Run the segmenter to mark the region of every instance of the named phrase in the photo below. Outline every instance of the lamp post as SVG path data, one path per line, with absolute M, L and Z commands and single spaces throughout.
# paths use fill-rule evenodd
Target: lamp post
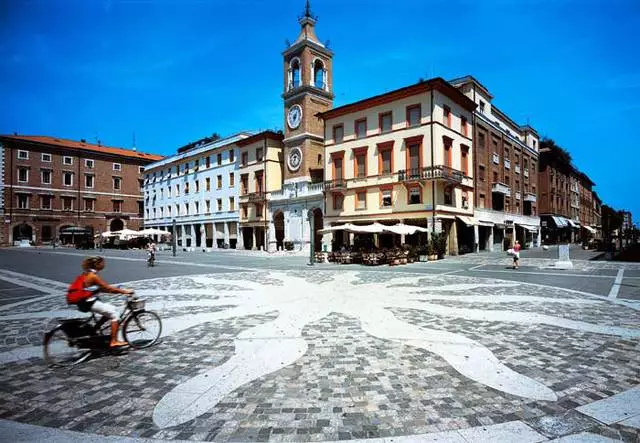
M 176 241 L 177 243 L 176 226 L 176 221 L 177 220 L 173 219 L 172 224 L 173 235 L 172 236 L 172 249 L 173 255 L 175 258 L 176 254 L 176 250 L 177 246 Z
M 310 253 L 308 266 L 313 266 L 314 264 L 314 257 L 315 241 L 314 214 L 313 210 L 308 212 L 308 217 L 310 224 Z

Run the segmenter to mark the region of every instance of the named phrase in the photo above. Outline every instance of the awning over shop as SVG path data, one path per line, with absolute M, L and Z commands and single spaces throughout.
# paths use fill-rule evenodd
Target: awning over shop
M 505 229 L 506 227 L 506 225 L 502 223 L 495 223 L 494 227 L 500 229 Z
M 451 215 L 441 214 L 437 214 L 436 217 L 442 219 L 451 219 L 451 220 L 455 219 L 455 216 Z
M 539 230 L 539 226 L 522 224 L 517 224 L 517 225 L 522 227 L 522 228 L 531 232 L 536 232 Z
M 563 228 L 568 226 L 567 218 L 566 220 L 564 217 L 556 216 L 551 216 L 551 217 L 556 225 L 557 228 Z
M 477 220 L 473 217 L 467 216 L 456 216 L 456 217 L 468 226 L 473 226 L 478 224 Z
M 569 226 L 573 228 L 579 228 L 579 221 L 578 223 L 570 219 L 565 219 Z
M 480 226 L 488 227 L 492 227 L 495 225 L 493 224 L 495 223 L 486 221 L 480 220 L 478 222 L 479 227 Z
M 590 233 L 595 235 L 597 233 L 596 229 L 590 226 L 588 226 L 584 225 L 583 227 Z

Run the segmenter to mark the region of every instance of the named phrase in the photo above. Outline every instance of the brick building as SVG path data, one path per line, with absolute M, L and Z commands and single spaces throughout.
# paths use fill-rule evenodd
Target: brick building
M 471 76 L 466 76 L 449 82 L 477 104 L 472 121 L 474 145 L 475 207 L 474 216 L 477 221 L 477 249 L 482 250 L 505 250 L 512 246 L 514 240 L 518 239 L 523 247 L 538 245 L 540 240 L 537 194 L 538 190 L 537 165 L 538 161 L 539 137 L 535 129 L 528 125 L 519 125 L 492 103 L 493 95 L 477 80 Z
M 0 231 L 0 244 L 11 245 L 21 240 L 27 240 L 35 244 L 47 244 L 58 238 L 62 243 L 87 241 L 100 232 L 125 228 L 136 229 L 142 226 L 143 203 L 141 191 L 143 170 L 145 165 L 163 157 L 135 151 L 45 136 L 0 135 L 1 153 L 2 189 L 0 205 L 4 222 Z

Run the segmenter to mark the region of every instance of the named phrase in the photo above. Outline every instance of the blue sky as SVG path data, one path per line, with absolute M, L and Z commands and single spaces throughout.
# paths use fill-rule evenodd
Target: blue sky
M 300 30 L 296 19 L 303 9 L 304 0 L 112 0 L 7 0 L 0 2 L 0 94 L 3 106 L 0 133 L 51 135 L 75 139 L 100 140 L 106 145 L 130 147 L 134 130 L 139 150 L 170 155 L 180 146 L 216 132 L 226 135 L 245 129 L 282 129 L 282 54 L 286 39 L 294 40 Z M 635 193 L 638 156 L 637 115 L 640 110 L 640 1 L 528 1 L 312 0 L 312 8 L 319 17 L 317 35 L 334 50 L 334 86 L 337 106 L 416 82 L 420 78 L 439 76 L 449 79 L 471 73 L 495 95 L 494 103 L 519 123 L 528 123 L 570 151 L 577 166 L 591 177 L 606 204 L 631 210 L 640 218 L 640 200 Z

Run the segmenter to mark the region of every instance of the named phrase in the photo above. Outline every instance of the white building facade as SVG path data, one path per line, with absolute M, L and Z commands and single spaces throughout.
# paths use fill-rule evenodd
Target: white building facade
M 239 133 L 229 137 L 212 141 L 206 139 L 192 144 L 184 151 L 147 166 L 143 186 L 145 203 L 144 228 L 157 228 L 175 234 L 178 247 L 184 250 L 228 248 L 242 248 L 242 237 L 239 233 L 239 153 L 237 142 L 250 136 L 250 133 Z

